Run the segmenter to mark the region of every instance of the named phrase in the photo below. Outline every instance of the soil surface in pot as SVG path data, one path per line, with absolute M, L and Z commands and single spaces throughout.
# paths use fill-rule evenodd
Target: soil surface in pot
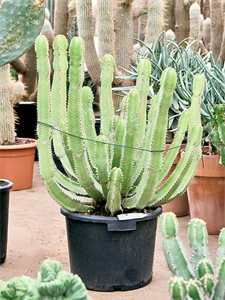
M 60 214 L 60 207 L 51 197 L 48 193 L 41 177 L 40 179 L 38 162 L 35 162 L 34 169 L 33 186 L 29 189 L 21 191 L 11 191 L 9 205 L 9 220 L 8 247 L 6 260 L 0 267 L 0 279 L 6 281 L 13 277 L 25 275 L 36 279 L 40 267 L 41 262 L 48 258 L 61 262 L 63 270 L 70 271 L 66 231 L 65 217 Z M 172 276 L 167 266 L 162 249 L 162 237 L 159 228 L 157 228 L 156 241 L 153 269 L 153 279 L 150 284 L 140 289 L 124 292 L 119 291 L 111 292 L 103 292 L 87 291 L 92 300 L 150 300 L 148 299 L 161 300 L 170 299 L 168 288 L 169 281 Z M 190 215 L 178 218 L 179 226 L 179 235 L 182 241 L 190 256 L 190 250 L 187 239 L 188 229 L 188 223 L 190 220 Z M 209 236 L 208 241 L 209 248 L 214 265 L 216 261 L 216 253 L 218 246 L 218 235 L 213 236 Z
M 33 143 L 33 141 L 29 139 L 25 138 L 27 139 L 15 138 L 15 143 L 9 143 L 0 145 L 3 146 L 16 145 L 20 145 Z
M 6 182 L 0 181 L 0 187 L 4 187 L 8 185 L 8 183 Z

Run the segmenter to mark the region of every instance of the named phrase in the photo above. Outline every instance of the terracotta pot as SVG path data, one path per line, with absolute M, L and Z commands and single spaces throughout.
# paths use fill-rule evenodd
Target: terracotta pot
M 205 221 L 207 225 L 207 229 L 209 234 L 219 234 L 220 230 L 225 226 L 225 167 L 221 164 L 219 164 L 220 156 L 214 155 L 203 155 L 203 161 L 200 159 L 195 176 L 192 181 L 188 188 L 188 196 L 191 218 L 199 218 Z
M 184 216 L 189 214 L 189 207 L 187 193 L 186 191 L 184 194 L 176 198 L 170 202 L 162 205 L 163 212 L 174 212 L 177 217 Z M 176 167 L 179 162 L 181 158 L 181 154 L 178 154 L 175 160 L 174 161 L 172 166 L 166 177 L 163 181 L 163 183 L 168 179 Z M 166 148 L 167 150 L 170 146 L 168 143 L 166 146 Z M 180 149 L 180 150 L 184 148 L 185 146 L 186 145 L 182 145 Z
M 32 143 L 17 145 L 0 146 L 0 179 L 6 179 L 14 183 L 13 190 L 22 190 L 27 189 L 32 187 L 33 175 L 34 157 L 37 144 L 37 141 L 33 139 L 29 139 Z

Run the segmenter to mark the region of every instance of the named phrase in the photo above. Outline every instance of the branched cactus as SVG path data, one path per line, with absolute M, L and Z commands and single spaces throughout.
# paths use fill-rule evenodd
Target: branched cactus
M 35 46 L 37 54 L 37 64 L 39 75 L 38 98 L 38 140 L 40 171 L 49 192 L 59 204 L 71 211 L 94 213 L 100 208 L 113 215 L 132 209 L 139 211 L 146 207 L 156 207 L 173 199 L 178 195 L 184 193 L 193 177 L 201 154 L 200 144 L 202 133 L 202 128 L 200 122 L 200 107 L 201 97 L 204 87 L 204 75 L 196 75 L 193 87 L 193 108 L 183 112 L 178 127 L 178 131 L 170 150 L 163 160 L 163 152 L 165 147 L 168 117 L 168 111 L 172 101 L 173 93 L 176 83 L 176 73 L 174 69 L 168 67 L 163 73 L 161 79 L 161 87 L 157 95 L 152 102 L 148 116 L 146 116 L 146 103 L 149 86 L 148 80 L 151 70 L 150 62 L 145 59 L 141 60 L 137 68 L 138 74 L 137 84 L 122 101 L 120 116 L 114 115 L 111 84 L 113 80 L 113 70 L 114 60 L 111 55 L 105 55 L 102 60 L 101 86 L 101 134 L 97 138 L 94 128 L 94 118 L 92 108 L 93 97 L 90 88 L 81 86 L 84 78 L 83 69 L 85 51 L 83 39 L 79 38 L 73 38 L 70 47 L 69 93 L 67 98 L 66 91 L 67 57 L 67 41 L 64 36 L 60 35 L 55 38 L 53 45 L 54 53 L 54 75 L 52 87 L 50 90 L 50 69 L 47 40 L 43 35 L 37 38 Z M 179 150 L 180 146 L 188 126 L 189 131 L 187 148 L 176 169 L 167 181 L 157 189 L 159 183 L 165 178 Z M 64 176 L 56 167 L 52 159 L 51 146 L 52 140 L 55 152 L 69 176 Z
M 182 299 L 219 300 L 223 300 L 225 295 L 225 232 L 225 228 L 221 230 L 219 237 L 219 246 L 217 254 L 216 272 L 214 268 L 207 245 L 207 240 L 208 236 L 207 231 L 206 224 L 203 220 L 197 219 L 192 219 L 189 224 L 188 237 L 192 252 L 192 256 L 190 259 L 178 234 L 178 222 L 174 213 L 170 212 L 171 213 L 164 213 L 160 219 L 160 228 L 163 238 L 163 249 L 168 267 L 174 276 L 170 281 L 169 285 L 169 289 L 172 299 Z
M 83 283 L 78 275 L 74 275 L 68 272 L 61 270 L 61 265 L 59 262 L 47 259 L 41 264 L 40 271 L 37 279 L 32 279 L 26 276 L 16 277 L 11 279 L 7 282 L 0 281 L 0 300 L 10 300 L 21 299 L 32 300 L 55 299 L 61 299 L 87 300 L 91 300 Z

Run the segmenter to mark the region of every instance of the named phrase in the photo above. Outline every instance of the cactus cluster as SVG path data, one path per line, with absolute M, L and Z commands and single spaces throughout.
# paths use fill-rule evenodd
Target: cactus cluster
M 225 166 L 225 105 L 223 104 L 219 104 L 214 107 L 214 116 L 212 120 L 212 126 L 211 137 L 212 143 L 216 144 L 215 145 L 220 147 L 221 161 L 224 166 Z
M 170 281 L 169 285 L 169 289 L 172 299 L 181 299 L 186 300 L 191 299 L 208 300 L 206 299 L 217 300 L 223 300 L 225 293 L 225 227 L 221 232 L 219 236 L 219 247 L 217 252 L 216 271 L 214 271 L 213 263 L 207 246 L 208 240 L 208 236 L 206 224 L 202 219 L 192 219 L 189 224 L 188 237 L 192 254 L 190 258 L 181 240 L 178 235 L 178 222 L 174 213 L 170 212 L 171 213 L 163 213 L 160 219 L 159 225 L 163 237 L 162 246 L 168 267 L 174 276 Z
M 0 281 L 0 300 L 13 300 L 17 299 L 32 300 L 55 299 L 65 300 L 69 299 L 80 300 L 91 300 L 87 293 L 85 286 L 81 280 L 78 275 L 74 275 L 68 272 L 61 270 L 61 263 L 51 260 L 47 259 L 41 264 L 40 271 L 36 280 L 26 276 L 16 277 L 11 279 L 7 282 Z
M 93 213 L 100 207 L 112 215 L 131 209 L 141 210 L 146 207 L 156 207 L 173 199 L 178 195 L 184 193 L 193 177 L 201 154 L 201 149 L 200 145 L 202 133 L 200 117 L 200 104 L 205 82 L 204 75 L 197 75 L 194 82 L 193 89 L 192 105 L 190 111 L 184 111 L 178 125 L 178 130 L 170 149 L 163 160 L 163 152 L 165 148 L 168 117 L 168 110 L 171 104 L 177 76 L 174 69 L 168 67 L 163 73 L 161 79 L 161 88 L 152 101 L 150 111 L 146 117 L 147 98 L 149 87 L 149 76 L 152 68 L 149 60 L 142 59 L 137 67 L 138 73 L 136 88 L 131 90 L 121 103 L 121 116 L 115 115 L 112 97 L 112 87 L 114 58 L 110 55 L 105 55 L 102 60 L 101 87 L 101 135 L 96 137 L 94 115 L 92 107 L 93 96 L 90 87 L 82 87 L 84 76 L 83 66 L 85 49 L 83 39 L 74 37 L 69 48 L 70 58 L 69 83 L 70 83 L 68 95 L 66 93 L 67 55 L 67 41 L 64 36 L 60 35 L 55 38 L 53 45 L 54 53 L 53 65 L 54 69 L 54 76 L 52 86 L 50 90 L 50 66 L 48 56 L 48 41 L 43 35 L 37 38 L 35 46 L 37 54 L 37 66 L 39 74 L 38 97 L 38 144 L 40 169 L 41 175 L 49 192 L 58 203 L 69 210 Z M 177 167 L 168 180 L 162 186 L 160 183 L 168 173 L 178 151 L 188 127 L 188 141 L 185 153 Z M 56 167 L 52 159 L 51 146 L 52 142 L 56 154 L 59 158 L 68 176 L 64 176 Z

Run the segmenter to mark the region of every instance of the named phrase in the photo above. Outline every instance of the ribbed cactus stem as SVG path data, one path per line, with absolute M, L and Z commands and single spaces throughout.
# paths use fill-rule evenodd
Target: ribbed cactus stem
M 101 112 L 101 132 L 105 137 L 110 138 L 110 122 L 114 114 L 114 109 L 112 97 L 112 92 L 111 87 L 113 80 L 113 72 L 114 60 L 112 56 L 106 54 L 103 58 L 102 61 L 101 84 L 102 82 L 101 95 L 101 100 L 100 104 Z
M 179 43 L 183 40 L 188 37 L 189 33 L 189 10 L 185 8 L 184 3 L 183 1 L 176 1 L 175 6 L 175 33 L 177 41 L 177 43 Z
M 211 20 L 209 17 L 205 19 L 203 25 L 203 37 L 204 45 L 208 51 L 212 48 L 210 48 L 211 46 Z
M 225 295 L 225 259 L 223 259 L 223 260 L 219 266 L 218 265 L 217 271 L 217 275 L 216 282 L 214 288 L 212 300 L 216 300 L 216 299 L 220 300 L 224 299 Z
M 190 27 L 189 37 L 194 38 L 192 39 L 197 40 L 196 47 L 198 50 L 200 38 L 200 6 L 195 1 L 190 7 L 189 11 Z M 193 40 L 189 41 L 192 42 Z
M 182 277 L 175 277 L 171 279 L 169 283 L 169 291 L 172 299 L 175 300 L 187 300 L 186 296 L 187 292 L 185 283 Z
M 165 3 L 165 9 L 164 13 L 165 25 L 164 27 L 166 31 L 170 30 L 175 31 L 175 0 L 166 0 Z
M 221 232 L 219 238 L 219 243 L 220 245 L 217 254 L 217 268 L 215 276 L 214 273 L 214 268 L 207 247 L 206 249 L 207 239 L 207 232 L 205 222 L 199 219 L 192 219 L 189 224 L 189 229 L 188 233 L 189 237 L 189 243 L 192 249 L 192 260 L 191 262 L 179 238 L 177 230 L 178 224 L 175 214 L 170 212 L 171 213 L 163 213 L 160 219 L 159 225 L 163 238 L 163 249 L 168 267 L 175 277 L 169 282 L 169 291 L 173 300 L 181 299 L 204 300 L 208 299 L 213 300 L 223 300 L 225 295 L 225 258 L 224 254 L 225 248 L 225 227 Z
M 126 1 L 116 0 L 116 5 L 114 19 L 115 17 L 115 45 L 114 43 L 115 51 L 115 60 L 118 67 L 128 68 L 130 63 L 130 57 L 132 57 L 133 51 L 133 42 L 131 38 L 132 36 L 133 38 L 133 15 L 132 4 L 133 0 L 128 3 L 124 3 Z
M 191 279 L 191 281 L 190 279 L 187 285 L 187 291 L 189 295 L 191 298 L 192 299 L 205 300 L 204 293 L 202 288 L 199 282 L 195 280 Z
M 145 35 L 145 42 L 148 44 L 154 43 L 159 34 L 161 33 L 163 28 L 164 22 L 164 4 L 163 0 L 156 0 L 158 1 L 152 0 L 148 0 L 148 18 Z
M 92 1 L 90 0 L 77 0 L 76 3 L 77 16 L 78 26 L 79 36 L 84 40 L 86 47 L 85 60 L 88 70 L 90 76 L 95 83 L 100 86 L 101 84 L 100 77 L 101 71 L 101 67 L 99 59 L 95 48 L 94 39 L 94 35 L 92 23 L 93 22 L 92 9 Z
M 11 65 L 7 64 L 5 66 L 1 67 L 0 68 L 0 99 L 0 144 L 3 144 L 14 143 L 15 139 L 14 132 L 14 118 L 13 107 L 11 102 L 10 87 L 10 66 Z
M 67 36 L 68 16 L 68 0 L 57 0 L 55 1 L 54 20 L 54 30 L 55 36 L 60 35 L 58 34 Z
M 97 167 L 98 177 L 102 185 L 103 193 L 105 198 L 107 197 L 108 191 L 107 187 L 109 179 L 109 169 L 110 171 L 109 162 L 109 153 L 108 149 L 109 145 L 104 143 L 107 143 L 108 141 L 105 137 L 100 135 L 97 138 L 95 153 L 96 165 Z
M 138 78 L 136 82 L 136 88 L 138 91 L 138 113 L 137 128 L 135 144 L 136 147 L 139 148 L 141 147 L 145 136 L 146 122 L 147 97 L 148 95 L 148 84 L 149 78 L 151 71 L 151 66 L 150 61 L 146 59 L 142 59 L 138 65 L 137 72 L 138 74 Z
M 114 56 L 114 44 L 113 46 L 114 40 L 114 33 L 113 12 L 113 0 L 107 0 L 109 1 L 102 0 L 98 0 L 96 4 L 97 10 L 97 24 L 98 40 L 99 58 L 102 59 L 105 54 L 109 54 L 113 56 Z
M 213 130 L 212 128 L 211 136 L 212 142 L 219 146 L 220 147 L 221 161 L 224 166 L 225 166 L 225 123 L 224 125 L 225 117 L 225 105 L 221 104 L 214 106 L 214 113 L 215 115 L 212 121 L 213 125 Z
M 131 187 L 132 179 L 132 174 L 134 162 L 134 158 L 135 150 L 134 152 L 135 142 L 135 137 L 137 125 L 138 99 L 138 91 L 134 89 L 130 91 L 128 101 L 128 111 L 126 123 L 125 136 L 125 148 L 123 148 L 122 153 L 122 157 L 121 164 L 120 164 L 123 175 L 122 189 L 121 194 L 124 196 L 126 196 L 128 192 Z
M 213 266 L 211 261 L 207 259 L 203 259 L 199 261 L 197 265 L 197 274 L 199 279 L 201 279 L 206 275 L 214 275 Z
M 209 259 L 211 261 L 210 255 L 209 251 L 207 247 L 208 239 L 208 235 L 206 227 L 206 223 L 202 220 L 198 219 L 192 219 L 189 224 L 189 232 L 188 230 L 189 243 L 192 249 L 192 258 L 194 265 L 198 266 L 199 261 L 200 261 L 205 258 Z
M 139 17 L 138 22 L 138 39 L 142 41 L 146 40 L 145 39 L 145 32 L 148 16 L 147 11 L 147 7 L 146 5 L 145 13 L 144 13 Z
M 181 240 L 177 235 L 178 227 L 178 223 L 174 213 L 165 213 L 161 216 L 159 224 L 161 232 L 163 236 L 162 246 L 167 263 L 168 267 L 174 276 L 184 277 L 184 280 L 188 280 L 191 278 L 195 278 L 195 271 L 193 267 L 186 251 Z
M 222 35 L 223 34 L 222 29 L 222 5 L 221 0 L 211 0 L 210 3 L 210 8 L 211 28 L 211 46 L 210 50 L 212 51 L 213 57 L 215 61 L 216 63 L 218 59 L 221 51 Z
M 225 256 L 225 228 L 223 228 L 220 233 L 219 238 L 219 247 L 217 253 L 217 260 L 216 264 L 217 268 L 218 268 Z
M 122 178 L 122 174 L 120 169 L 115 167 L 116 168 L 113 168 L 110 174 L 108 188 L 109 189 L 108 194 L 106 206 L 106 209 L 111 212 L 112 216 L 113 215 L 122 211 L 121 202 L 121 194 L 120 194 Z

